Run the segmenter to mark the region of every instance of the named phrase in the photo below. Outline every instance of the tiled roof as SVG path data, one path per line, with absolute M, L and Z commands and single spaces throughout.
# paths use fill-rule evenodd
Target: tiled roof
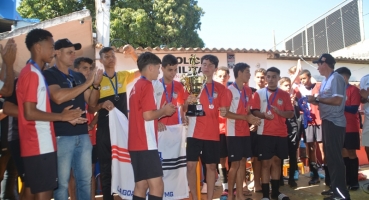
M 305 60 L 308 61 L 318 60 L 320 56 L 312 56 L 308 55 L 304 56 L 300 55 L 284 54 L 283 53 L 281 54 L 275 56 L 277 57 L 271 58 L 268 59 L 288 60 L 292 60 L 291 59 L 295 60 L 300 58 Z M 369 64 L 369 59 L 365 58 L 360 58 L 346 57 L 338 56 L 336 57 L 333 55 L 337 63 L 338 62 L 347 62 L 361 64 Z
M 275 50 L 276 51 L 261 49 L 262 50 L 256 49 L 249 49 L 243 48 L 241 49 L 237 48 L 231 49 L 233 48 L 226 48 L 228 49 L 222 48 L 202 48 L 198 47 L 192 48 L 193 47 L 185 48 L 182 47 L 178 48 L 172 48 L 162 47 L 164 48 L 158 47 L 147 47 L 145 48 L 141 47 L 137 47 L 136 50 L 140 51 L 161 52 L 159 51 L 168 52 L 202 52 L 223 53 L 225 52 L 230 53 L 289 53 L 289 51 L 287 51 L 281 50 L 283 51 Z M 113 49 L 117 52 L 123 53 L 123 46 L 119 47 L 112 46 Z M 98 44 L 95 46 L 99 49 L 102 48 L 102 44 Z

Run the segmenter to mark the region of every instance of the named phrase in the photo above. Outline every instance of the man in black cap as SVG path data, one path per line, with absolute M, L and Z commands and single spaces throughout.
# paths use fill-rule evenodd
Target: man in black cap
M 44 71 L 43 73 L 47 82 L 50 95 L 52 111 L 57 113 L 61 112 L 66 108 L 78 108 L 85 110 L 86 103 L 90 106 L 96 106 L 99 98 L 100 83 L 102 79 L 102 70 L 92 70 L 86 79 L 83 74 L 74 71 L 69 68 L 74 64 L 75 56 L 75 51 L 81 49 L 81 44 L 78 43 L 74 44 L 67 39 L 60 39 L 54 43 L 55 53 L 56 65 Z M 54 192 L 54 198 L 57 200 L 63 200 L 68 199 L 68 184 L 71 168 L 73 170 L 77 186 L 77 199 L 91 199 L 91 177 L 92 173 L 91 166 L 91 159 L 92 147 L 89 136 L 86 116 L 85 114 L 76 120 L 68 122 L 55 122 L 54 125 L 57 141 L 58 187 Z
M 321 55 L 319 59 L 312 62 L 318 65 L 318 70 L 321 75 L 325 77 L 325 78 L 322 82 L 318 97 L 308 96 L 308 102 L 319 106 L 320 114 L 322 121 L 323 143 L 323 147 L 325 155 L 325 162 L 329 170 L 329 174 L 325 174 L 331 178 L 330 190 L 322 192 L 322 195 L 327 195 L 326 200 L 333 199 L 350 199 L 349 193 L 346 187 L 345 167 L 341 152 L 343 148 L 345 138 L 346 120 L 344 116 L 346 93 L 346 84 L 344 79 L 341 75 L 334 71 L 334 67 L 336 62 L 334 58 L 329 54 L 326 53 Z

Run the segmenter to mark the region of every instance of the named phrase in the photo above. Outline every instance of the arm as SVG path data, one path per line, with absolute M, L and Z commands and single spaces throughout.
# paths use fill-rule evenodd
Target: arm
M 99 88 L 103 77 L 103 70 L 99 69 L 97 71 L 95 70 L 91 72 L 90 71 L 90 76 L 93 76 L 96 72 L 96 74 L 94 77 L 93 88 L 89 89 L 87 89 L 84 93 L 84 95 L 85 103 L 86 101 L 89 106 L 96 106 L 100 97 L 100 90 L 94 88 Z
M 345 106 L 345 112 L 350 112 L 348 113 L 356 114 L 358 111 L 359 105 L 353 105 L 349 106 Z
M 329 105 L 338 106 L 342 103 L 343 99 L 343 97 L 337 96 L 333 97 L 325 98 L 319 98 L 319 103 L 321 103 Z
M 16 117 L 18 117 L 18 106 L 13 103 L 9 102 L 10 101 L 5 101 L 4 104 L 3 113 L 4 113 L 9 116 Z
M 1 45 L 0 46 L 0 51 L 2 58 L 3 61 L 0 73 L 0 80 L 4 82 L 4 84 L 2 88 L 0 88 L 0 95 L 6 96 L 10 96 L 12 94 L 14 86 L 13 81 L 14 83 L 14 70 L 13 70 L 17 49 L 13 39 L 9 39 L 4 49 L 3 49 Z
M 2 120 L 6 117 L 8 116 L 3 112 L 3 109 L 0 109 L 0 120 Z
M 66 107 L 62 113 L 54 113 L 44 112 L 37 109 L 36 104 L 35 102 L 25 102 L 24 105 L 24 116 L 26 120 L 31 121 L 70 121 L 75 119 L 81 116 L 83 113 L 80 109 L 76 109 L 68 110 L 73 107 L 71 106 Z
M 50 96 L 51 100 L 55 102 L 56 104 L 60 104 L 71 100 L 75 98 L 80 94 L 90 87 L 90 83 L 89 85 L 86 81 L 85 83 L 75 87 L 71 88 L 62 88 L 58 85 L 51 85 L 49 86 Z
M 282 117 L 284 118 L 288 118 L 286 119 L 294 117 L 294 111 L 282 111 L 278 110 L 276 113 Z
M 143 112 L 143 117 L 145 121 L 149 121 L 153 120 L 158 119 L 163 116 L 170 116 L 176 111 L 176 107 L 173 104 L 169 103 L 170 104 L 165 104 L 162 108 L 158 110 L 154 110 L 148 111 Z

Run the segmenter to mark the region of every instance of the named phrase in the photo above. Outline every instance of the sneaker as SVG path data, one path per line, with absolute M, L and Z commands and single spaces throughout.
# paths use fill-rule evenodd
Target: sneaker
M 358 173 L 358 180 L 360 181 L 368 179 L 367 178 L 367 176 L 362 173 Z
M 341 197 L 331 196 L 327 197 L 326 197 L 322 200 L 349 200 L 351 199 L 346 199 Z
M 215 186 L 218 187 L 222 186 L 222 181 L 218 178 L 216 182 L 215 181 Z
M 203 185 L 201 191 L 202 194 L 206 194 L 207 192 L 207 183 L 203 183 Z
M 296 184 L 295 180 L 290 180 L 289 179 L 288 184 L 291 188 L 296 188 L 297 186 L 297 182 Z
M 294 174 L 294 180 L 298 180 L 299 178 L 299 171 L 297 169 Z
M 319 175 L 320 180 L 321 179 L 325 179 L 325 175 L 324 174 L 318 173 Z
M 310 185 L 316 185 L 320 183 L 320 182 L 319 178 L 313 178 L 307 183 Z
M 348 186 L 348 190 L 355 191 L 359 189 L 360 188 L 359 184 L 353 184 L 355 185 L 350 185 Z
M 322 192 L 321 191 L 321 195 L 328 196 L 330 196 L 334 194 L 332 190 L 330 189 Z
M 273 197 L 272 195 L 272 199 L 281 200 L 290 200 L 290 198 L 286 195 L 282 193 L 280 193 L 277 197 Z

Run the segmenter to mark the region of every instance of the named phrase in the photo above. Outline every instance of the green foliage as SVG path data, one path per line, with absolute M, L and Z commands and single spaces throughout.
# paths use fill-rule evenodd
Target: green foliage
M 204 47 L 204 43 L 197 33 L 201 26 L 200 18 L 204 13 L 202 9 L 197 4 L 197 0 L 111 0 L 111 26 L 110 36 L 111 40 L 120 39 L 136 47 L 139 46 L 145 47 L 150 46 L 157 46 L 164 45 L 168 47 Z M 41 20 L 49 19 L 80 10 L 85 6 L 90 10 L 95 22 L 95 0 L 22 0 L 18 10 L 22 17 L 29 18 L 37 18 Z

